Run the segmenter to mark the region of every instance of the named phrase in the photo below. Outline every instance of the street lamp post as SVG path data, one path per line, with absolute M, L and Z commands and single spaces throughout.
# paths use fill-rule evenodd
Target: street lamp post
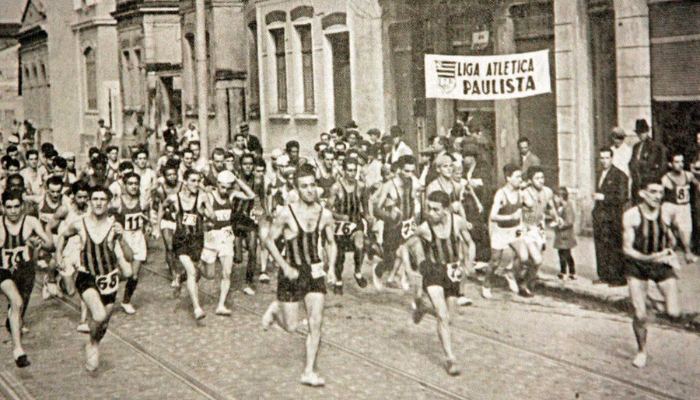
M 196 47 L 195 51 L 196 63 L 198 106 L 198 120 L 200 132 L 201 149 L 201 153 L 205 158 L 208 154 L 208 106 L 209 102 L 208 100 L 207 59 L 205 17 L 205 0 L 195 0 L 196 34 Z

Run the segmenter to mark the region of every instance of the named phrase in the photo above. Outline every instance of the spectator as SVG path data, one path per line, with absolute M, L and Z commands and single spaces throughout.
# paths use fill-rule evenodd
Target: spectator
M 521 137 L 518 141 L 518 148 L 520 155 L 520 164 L 521 170 L 523 175 L 527 175 L 528 169 L 533 166 L 541 166 L 541 162 L 538 156 L 531 152 L 530 143 L 529 139 L 526 137 Z
M 95 137 L 95 147 L 102 150 L 108 147 L 112 141 L 112 133 L 107 125 L 105 125 L 105 119 L 100 119 L 96 124 L 100 126 L 97 129 L 97 133 Z
M 249 130 L 249 126 L 247 123 L 239 124 L 239 133 L 244 137 L 245 141 L 245 146 L 247 150 L 261 157 L 263 153 L 263 148 L 261 144 L 259 139 L 255 136 L 250 135 Z
M 390 135 L 392 139 L 392 144 L 393 146 L 385 161 L 388 164 L 392 164 L 398 161 L 399 158 L 404 155 L 413 155 L 413 150 L 403 141 L 404 133 L 402 129 L 398 126 L 392 126 L 390 130 Z
M 560 272 L 558 277 L 563 280 L 576 280 L 575 262 L 573 258 L 571 250 L 576 247 L 577 243 L 574 228 L 575 214 L 573 206 L 569 199 L 568 189 L 565 187 L 561 187 L 555 197 L 555 202 L 559 218 L 554 225 L 555 231 L 554 248 L 558 250 L 558 254 L 560 263 Z
M 633 151 L 629 166 L 632 183 L 632 195 L 634 204 L 638 204 L 641 200 L 639 196 L 639 186 L 642 180 L 647 179 L 657 178 L 663 175 L 666 170 L 666 163 L 667 159 L 665 147 L 661 144 L 652 140 L 650 134 L 650 127 L 645 119 L 637 119 L 635 129 L 640 141 L 633 146 Z
M 607 147 L 602 147 L 599 153 L 599 157 L 602 168 L 597 184 L 597 190 L 593 197 L 595 204 L 592 215 L 598 279 L 593 283 L 607 283 L 613 286 L 622 286 L 626 284 L 622 254 L 622 218 L 625 204 L 628 200 L 628 189 L 629 181 L 624 172 L 612 165 L 612 150 Z
M 186 148 L 191 142 L 196 141 L 200 141 L 200 135 L 194 123 L 190 123 L 187 130 L 183 133 L 180 145 L 181 148 Z
M 611 135 L 613 143 L 611 147 L 612 153 L 613 154 L 612 161 L 613 165 L 623 171 L 630 178 L 629 164 L 632 156 L 632 147 L 631 147 L 625 143 L 625 139 L 626 135 L 624 130 L 619 127 L 615 127 L 612 131 Z
M 163 138 L 166 146 L 171 145 L 177 148 L 179 140 L 178 139 L 178 133 L 172 120 L 168 120 L 166 123 L 167 127 L 163 134 Z
M 136 149 L 132 149 L 132 155 L 135 150 L 141 150 L 148 151 L 148 141 L 150 137 L 154 132 L 153 130 L 149 128 L 144 125 L 143 116 L 139 115 L 137 118 L 137 124 L 132 133 L 134 137 Z

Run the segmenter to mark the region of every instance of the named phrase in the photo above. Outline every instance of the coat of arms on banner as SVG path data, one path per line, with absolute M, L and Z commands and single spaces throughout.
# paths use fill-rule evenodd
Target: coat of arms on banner
M 436 69 L 438 77 L 438 84 L 440 88 L 444 90 L 444 92 L 451 92 L 456 86 L 456 72 L 457 62 L 455 61 L 436 60 Z

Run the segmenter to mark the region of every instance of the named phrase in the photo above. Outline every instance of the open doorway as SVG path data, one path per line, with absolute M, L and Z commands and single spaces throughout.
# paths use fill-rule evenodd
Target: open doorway
M 335 126 L 342 126 L 352 119 L 351 64 L 350 66 L 349 32 L 343 32 L 326 35 L 331 45 L 332 55 L 333 81 L 334 110 Z

